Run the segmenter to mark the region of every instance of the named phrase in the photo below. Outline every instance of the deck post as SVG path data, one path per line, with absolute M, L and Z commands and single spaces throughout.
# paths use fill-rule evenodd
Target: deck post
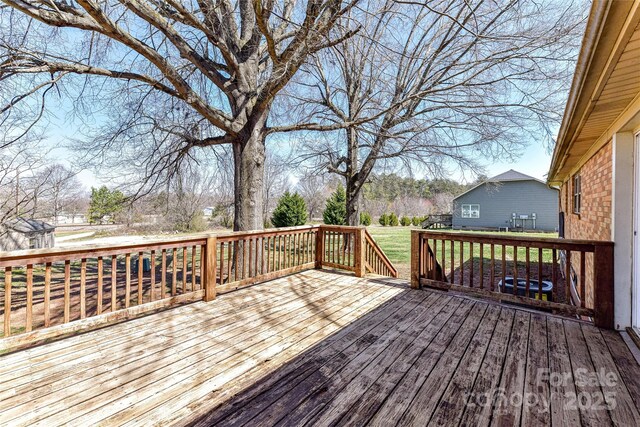
M 213 236 L 207 238 L 206 245 L 203 247 L 205 251 L 205 269 L 204 267 L 205 274 L 203 278 L 204 290 L 205 290 L 204 297 L 204 302 L 210 302 L 216 298 L 216 273 L 217 267 L 216 263 L 217 257 L 216 255 L 217 251 L 217 238 Z
M 594 261 L 593 277 L 594 291 L 594 325 L 601 328 L 611 329 L 615 329 L 614 320 L 614 248 L 612 243 L 596 243 L 593 257 Z
M 356 277 L 364 277 L 366 273 L 365 248 L 365 227 L 359 227 L 355 229 L 355 240 L 354 244 L 355 260 L 355 273 Z
M 323 257 L 325 251 L 324 246 L 324 230 L 322 226 L 320 226 L 317 231 L 316 236 L 316 242 L 315 249 L 316 247 L 315 258 L 315 269 L 322 269 Z
M 419 244 L 420 242 L 420 230 L 411 230 L 411 249 L 410 253 L 411 259 L 411 287 L 415 289 L 419 289 L 419 272 L 420 258 L 419 260 L 420 252 Z

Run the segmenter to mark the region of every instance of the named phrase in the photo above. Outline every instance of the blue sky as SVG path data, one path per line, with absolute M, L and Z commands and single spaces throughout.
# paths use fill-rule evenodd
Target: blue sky
M 486 162 L 487 176 L 494 176 L 510 169 L 514 169 L 518 171 L 542 180 L 546 180 L 546 175 L 548 171 L 551 159 L 551 156 L 542 144 L 531 143 L 527 147 L 514 162 L 507 162 L 503 161 L 494 163 Z M 64 147 L 64 142 L 68 137 L 65 132 L 56 127 L 50 130 L 48 140 L 50 147 L 52 147 L 52 157 L 57 161 L 70 166 L 73 160 L 73 156 L 71 151 Z M 90 170 L 84 170 L 79 173 L 79 177 L 81 181 L 88 189 L 93 186 L 98 186 L 104 184 L 109 184 L 109 182 L 104 182 Z M 461 176 L 452 178 L 460 180 Z

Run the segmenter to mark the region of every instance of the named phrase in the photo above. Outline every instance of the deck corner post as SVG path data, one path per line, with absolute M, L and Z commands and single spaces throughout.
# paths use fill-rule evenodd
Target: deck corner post
M 411 249 L 410 253 L 411 259 L 411 288 L 418 289 L 420 285 L 419 282 L 420 248 L 419 250 L 420 238 L 420 230 L 411 230 Z
M 355 268 L 355 273 L 356 277 L 364 277 L 366 273 L 366 269 L 365 252 L 365 231 L 366 231 L 364 227 L 359 227 L 355 229 L 355 240 L 354 244 L 355 260 L 354 264 Z
M 594 261 L 594 268 L 593 272 L 594 278 L 594 325 L 601 328 L 610 329 L 615 329 L 614 320 L 614 248 L 612 244 L 609 243 L 605 244 L 596 244 L 593 257 Z
M 205 292 L 204 295 L 204 302 L 210 302 L 216 298 L 216 280 L 217 240 L 218 239 L 214 236 L 207 238 L 206 245 L 204 246 L 205 254 L 204 260 L 206 265 L 204 269 L 205 273 L 203 283 Z
M 315 269 L 322 269 L 323 260 L 323 256 L 325 251 L 324 246 L 324 230 L 322 226 L 320 226 L 317 231 L 316 235 L 315 254 Z

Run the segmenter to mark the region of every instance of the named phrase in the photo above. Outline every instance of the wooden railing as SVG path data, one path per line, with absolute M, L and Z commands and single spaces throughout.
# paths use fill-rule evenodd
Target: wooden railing
M 328 267 L 352 271 L 361 278 L 367 272 L 396 277 L 396 270 L 363 227 L 304 226 L 298 227 L 197 236 L 181 239 L 153 241 L 135 244 L 24 251 L 0 253 L 0 273 L 2 336 L 6 339 L 15 335 L 23 341 L 33 341 L 98 326 L 176 304 L 200 300 L 210 301 L 221 293 L 308 269 Z
M 245 232 L 222 235 L 217 237 L 217 243 L 216 292 L 224 292 L 237 289 L 240 287 L 268 280 L 315 267 L 315 250 L 318 227 L 310 226 L 254 232 Z
M 365 239 L 364 254 L 366 271 L 369 272 L 385 276 L 394 277 L 398 277 L 398 272 L 386 255 L 380 248 L 368 231 L 365 228 L 364 235 Z
M 548 310 L 559 313 L 592 319 L 597 326 L 613 328 L 613 242 L 518 236 L 414 230 L 412 234 L 411 257 L 411 279 L 413 287 L 426 286 L 448 289 L 486 296 L 499 300 Z
M 316 268 L 329 267 L 353 271 L 359 277 L 363 277 L 367 272 L 390 277 L 398 277 L 398 272 L 391 262 L 374 240 L 365 227 L 331 226 L 320 226 L 318 241 L 318 250 L 316 254 Z

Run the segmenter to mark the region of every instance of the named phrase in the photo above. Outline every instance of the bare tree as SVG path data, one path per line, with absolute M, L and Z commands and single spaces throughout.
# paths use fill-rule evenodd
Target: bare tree
M 0 80 L 5 92 L 0 110 L 3 120 L 16 111 L 20 104 L 33 120 L 42 117 L 48 94 L 72 101 L 76 119 L 93 124 L 92 131 L 78 144 L 87 154 L 87 162 L 130 167 L 128 171 L 144 171 L 145 178 L 139 185 L 148 191 L 176 177 L 180 164 L 198 150 L 229 143 L 233 149 L 235 185 L 235 229 L 262 229 L 265 150 L 265 138 L 271 131 L 268 121 L 274 99 L 311 54 L 338 44 L 356 31 L 355 25 L 340 19 L 360 1 L 316 0 L 305 1 L 193 0 L 180 1 L 120 0 L 109 2 L 90 0 L 1 0 L 7 6 L 0 8 Z M 126 180 L 134 177 L 124 172 L 120 179 Z M 16 137 L 27 127 L 23 124 Z
M 29 143 L 21 142 L 4 148 L 0 153 L 0 224 L 20 216 L 26 216 L 33 217 L 38 205 L 37 200 L 42 196 L 44 189 L 43 182 L 47 177 L 38 172 L 44 163 L 40 151 L 32 148 Z
M 77 201 L 85 195 L 86 191 L 77 176 L 77 172 L 70 169 L 61 164 L 54 164 L 43 169 L 39 174 L 42 178 L 42 195 L 44 207 L 37 210 L 43 214 L 52 217 L 54 222 L 57 224 L 61 212 L 67 211 L 73 215 L 76 211 Z
M 551 141 L 552 129 L 561 118 L 565 90 L 569 84 L 581 31 L 583 7 L 565 2 L 506 2 L 484 1 L 464 2 L 453 0 L 419 2 L 391 0 L 368 3 L 367 11 L 353 10 L 345 18 L 362 22 L 363 28 L 358 34 L 341 44 L 317 54 L 313 63 L 305 68 L 287 94 L 297 101 L 288 106 L 288 111 L 301 119 L 297 125 L 280 127 L 280 131 L 335 131 L 329 136 L 314 138 L 307 136 L 301 161 L 310 162 L 342 177 L 346 181 L 348 224 L 355 225 L 358 221 L 359 203 L 363 186 L 374 169 L 419 167 L 433 176 L 443 176 L 451 167 L 480 172 L 483 161 L 514 158 L 530 140 Z
M 327 199 L 332 191 L 325 176 L 307 173 L 303 176 L 296 185 L 297 192 L 302 196 L 306 203 L 309 213 L 309 219 L 312 220 L 321 216 L 322 210 L 323 210 Z
M 200 165 L 196 167 L 183 167 L 177 172 L 176 179 L 172 180 L 167 190 L 160 199 L 164 201 L 166 226 L 173 231 L 186 232 L 194 232 L 206 230 L 206 225 L 203 218 L 203 208 L 210 196 L 210 189 L 216 184 L 216 173 L 209 168 Z
M 264 188 L 263 217 L 263 223 L 267 223 L 270 219 L 271 214 L 277 205 L 278 199 L 283 193 L 289 189 L 289 177 L 290 169 L 287 162 L 284 158 L 273 153 L 267 153 L 265 165 Z

